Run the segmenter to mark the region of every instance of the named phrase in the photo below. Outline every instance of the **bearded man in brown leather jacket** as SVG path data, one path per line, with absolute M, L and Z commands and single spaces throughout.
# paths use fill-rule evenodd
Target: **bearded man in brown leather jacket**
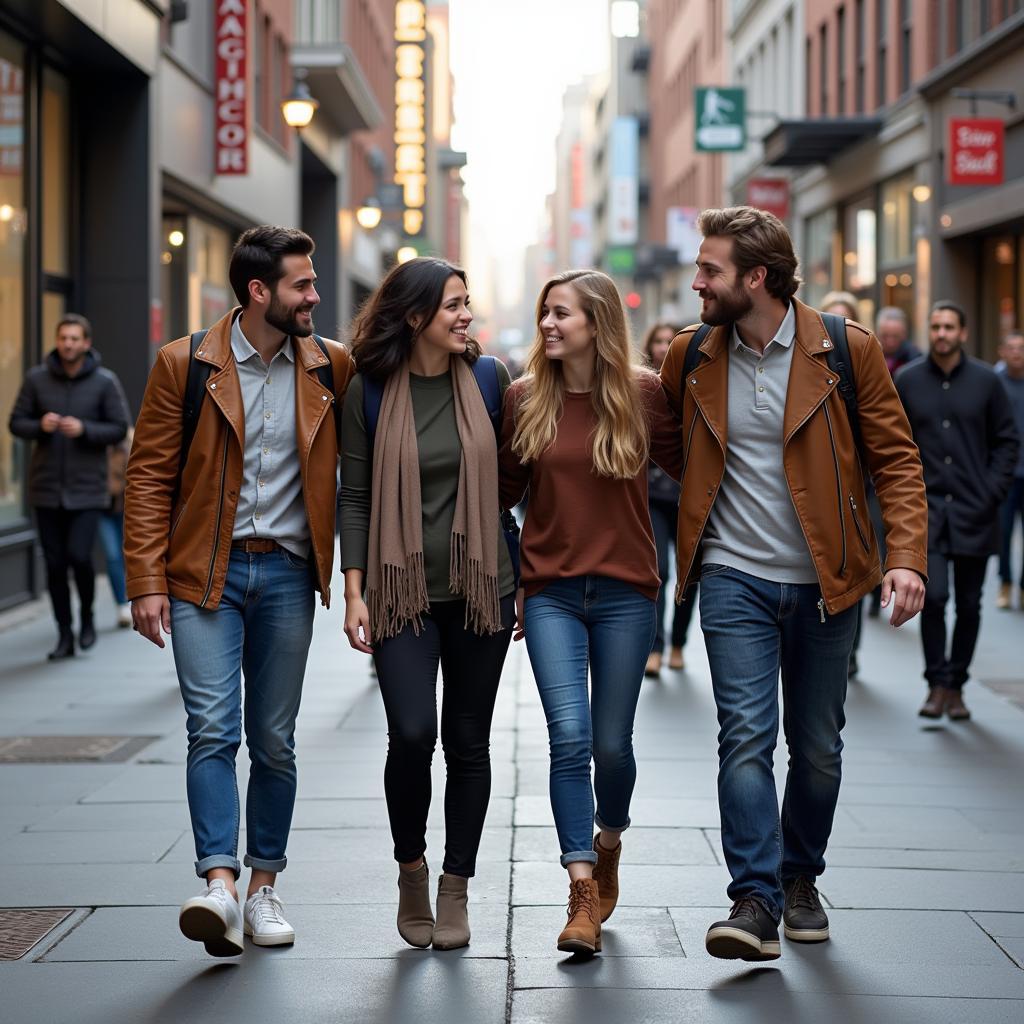
M 854 635 L 856 602 L 879 583 L 896 627 L 922 609 L 926 568 L 927 506 L 919 454 L 876 338 L 857 323 L 845 321 L 858 404 L 863 457 L 881 502 L 887 546 L 884 578 L 865 500 L 865 476 L 837 376 L 826 359 L 833 346 L 820 315 L 793 297 L 800 282 L 792 241 L 778 218 L 750 207 L 703 211 L 695 288 L 702 300 L 702 320 L 713 328 L 700 344 L 702 360 L 684 375 L 687 349 L 696 327 L 675 337 L 660 375 L 681 424 L 685 457 L 677 536 L 679 594 L 699 579 L 702 621 L 719 719 L 719 792 L 723 847 L 732 879 L 730 918 L 710 926 L 705 945 L 716 957 L 766 961 L 780 956 L 779 919 L 793 942 L 828 939 L 828 922 L 816 890 L 839 793 L 847 668 Z M 779 723 L 778 681 L 781 673 L 790 766 L 780 820 L 772 764 Z
M 136 630 L 160 648 L 169 632 L 188 722 L 187 792 L 196 848 L 196 873 L 208 883 L 204 893 L 185 902 L 178 917 L 182 932 L 217 957 L 243 952 L 243 929 L 257 945 L 285 945 L 295 940 L 273 885 L 283 867 L 296 790 L 294 731 L 313 622 L 316 589 L 329 604 L 334 539 L 338 454 L 335 406 L 340 406 L 353 369 L 343 346 L 314 337 L 312 313 L 318 303 L 312 239 L 297 229 L 263 226 L 245 231 L 233 250 L 228 276 L 240 305 L 212 326 L 194 347 L 187 336 L 161 348 L 147 386 L 128 467 L 125 501 L 126 584 Z M 244 913 L 237 900 L 239 808 L 235 772 L 243 715 L 251 765 L 246 803 L 247 849 L 244 863 L 252 869 Z M 208 374 L 193 438 L 182 466 L 185 398 L 192 360 Z

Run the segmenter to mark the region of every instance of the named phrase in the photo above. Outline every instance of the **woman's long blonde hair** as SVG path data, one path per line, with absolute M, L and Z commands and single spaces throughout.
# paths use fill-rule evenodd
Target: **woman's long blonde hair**
M 610 277 L 596 270 L 572 270 L 555 276 L 546 283 L 538 297 L 536 316 L 537 334 L 526 363 L 526 395 L 519 406 L 512 448 L 524 463 L 536 461 L 554 440 L 563 406 L 565 387 L 561 361 L 548 359 L 545 353 L 545 341 L 540 326 L 547 297 L 553 286 L 569 284 L 575 290 L 588 321 L 596 330 L 596 378 L 590 398 L 598 420 L 592 436 L 593 469 L 600 476 L 618 479 L 632 479 L 644 469 L 648 460 L 649 432 L 637 376 L 644 372 L 632 343 L 627 318 L 617 289 Z

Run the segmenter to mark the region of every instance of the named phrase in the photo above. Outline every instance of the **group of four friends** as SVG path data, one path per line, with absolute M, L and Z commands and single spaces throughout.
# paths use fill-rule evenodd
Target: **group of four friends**
M 410 946 L 452 949 L 469 943 L 468 897 L 490 796 L 489 732 L 503 663 L 511 640 L 525 638 L 550 736 L 550 801 L 571 892 L 559 950 L 585 955 L 601 950 L 601 928 L 619 899 L 618 867 L 637 773 L 632 738 L 636 707 L 655 632 L 659 576 L 648 503 L 649 459 L 681 484 L 676 542 L 680 601 L 691 600 L 696 583 L 719 720 L 719 800 L 732 910 L 706 933 L 713 956 L 767 961 L 780 956 L 779 922 L 792 941 L 827 940 L 829 923 L 816 890 L 840 788 L 843 710 L 858 601 L 880 584 L 895 627 L 914 617 L 923 604 L 928 513 L 919 454 L 875 336 L 851 320 L 844 325 L 859 407 L 859 444 L 829 356 L 833 344 L 818 312 L 797 300 L 797 261 L 787 229 L 768 212 L 739 207 L 704 211 L 694 283 L 708 330 L 688 359 L 693 327 L 674 338 L 659 376 L 639 363 L 615 283 L 595 269 L 559 273 L 541 291 L 526 372 L 516 382 L 473 341 L 466 274 L 442 259 L 418 258 L 393 268 L 358 315 L 349 348 L 312 334 L 317 295 L 312 240 L 298 230 L 264 226 L 244 232 L 232 253 L 229 278 L 240 305 L 196 339 L 183 338 L 160 349 L 146 389 L 127 472 L 124 555 L 135 629 L 162 648 L 169 633 L 188 721 L 187 794 L 203 892 L 181 906 L 180 929 L 216 957 L 240 954 L 245 933 L 259 946 L 294 942 L 275 883 L 284 867 L 296 791 L 294 730 L 313 625 L 315 590 L 330 605 L 340 458 L 340 526 L 346 633 L 352 648 L 372 654 L 389 728 L 384 784 L 398 874 L 398 932 Z M 425 856 L 440 667 L 444 679 L 439 731 L 446 765 L 444 859 L 433 906 Z M 244 864 L 252 870 L 244 902 L 237 898 L 239 811 L 235 766 L 243 724 L 250 759 Z M 500 516 L 528 494 L 519 581 Z M 780 813 L 772 768 L 779 723 L 779 671 L 790 764 Z M 872 478 L 885 526 L 885 567 L 865 512 L 865 475 Z M 496 374 L 501 412 L 487 409 L 483 371 Z M 206 379 L 198 413 L 189 405 L 190 379 L 200 368 Z

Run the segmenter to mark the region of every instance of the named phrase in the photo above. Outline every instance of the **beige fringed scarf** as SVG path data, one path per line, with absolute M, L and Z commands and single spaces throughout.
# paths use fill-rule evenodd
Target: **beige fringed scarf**
M 423 560 L 422 517 L 418 449 L 407 362 L 389 378 L 384 390 L 374 444 L 367 579 L 367 599 L 372 637 L 382 639 L 396 635 L 410 621 L 418 635 L 429 606 Z M 462 358 L 451 358 L 456 423 L 462 447 L 457 496 L 452 528 L 449 588 L 452 594 L 466 598 L 466 626 L 478 634 L 494 633 L 502 629 L 498 589 L 498 473 L 495 432 L 471 368 Z

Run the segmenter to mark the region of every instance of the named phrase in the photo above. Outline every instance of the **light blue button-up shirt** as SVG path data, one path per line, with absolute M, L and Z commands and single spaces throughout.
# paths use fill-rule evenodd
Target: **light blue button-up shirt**
M 245 444 L 242 478 L 232 539 L 266 538 L 274 540 L 299 557 L 308 557 L 310 546 L 308 521 L 303 499 L 300 461 L 297 447 L 295 407 L 295 358 L 292 339 L 288 337 L 268 366 L 246 338 L 237 316 L 232 325 L 231 344 L 239 378 L 243 403 Z

